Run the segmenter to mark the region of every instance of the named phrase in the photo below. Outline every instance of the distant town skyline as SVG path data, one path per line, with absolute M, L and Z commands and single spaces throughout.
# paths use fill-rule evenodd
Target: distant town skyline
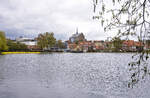
M 93 11 L 93 1 L 91 0 L 62 0 L 64 1 L 56 0 L 28 0 L 1 0 L 0 3 L 0 11 L 3 13 L 0 13 L 0 30 L 5 31 L 8 38 L 15 38 L 20 36 L 31 37 L 36 37 L 39 33 L 50 32 L 54 32 L 55 35 L 57 39 L 67 40 L 73 33 L 75 33 L 77 26 L 79 30 L 79 32 L 83 32 L 86 38 L 90 40 L 103 40 L 110 36 L 114 35 L 113 34 L 103 32 L 103 29 L 100 24 L 102 24 L 97 20 L 93 20 L 92 18 L 94 14 Z

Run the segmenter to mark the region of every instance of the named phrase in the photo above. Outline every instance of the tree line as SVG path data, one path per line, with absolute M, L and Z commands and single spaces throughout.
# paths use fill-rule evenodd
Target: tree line
M 28 51 L 27 45 L 17 42 L 13 41 L 9 39 L 6 39 L 5 32 L 1 31 L 0 32 L 0 52 L 7 51 Z
M 38 49 L 36 49 L 40 51 L 43 50 L 49 50 L 53 47 L 57 47 L 57 48 L 61 49 L 65 48 L 65 46 L 63 42 L 61 41 L 63 40 L 56 40 L 55 36 L 54 38 L 54 33 L 52 32 L 45 32 L 47 33 L 43 33 L 39 34 L 37 38 L 36 37 L 37 43 L 37 45 Z M 28 47 L 28 46 L 22 43 L 8 39 L 6 39 L 5 33 L 2 31 L 0 31 L 0 52 L 5 51 L 31 51 Z

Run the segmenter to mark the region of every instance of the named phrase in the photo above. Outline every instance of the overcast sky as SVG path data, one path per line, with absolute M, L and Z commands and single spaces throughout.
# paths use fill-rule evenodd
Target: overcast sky
M 103 40 L 110 36 L 108 33 L 104 33 L 99 21 L 97 20 L 93 20 L 92 17 L 94 13 L 93 12 L 93 0 L 0 0 L 0 30 L 5 31 L 7 36 L 8 37 L 13 38 L 21 36 L 21 35 L 27 37 L 35 37 L 39 34 L 37 33 L 48 32 L 54 32 L 55 35 L 57 39 L 67 40 L 69 36 L 76 32 L 76 28 L 78 27 L 79 31 L 84 33 L 86 38 L 89 40 Z

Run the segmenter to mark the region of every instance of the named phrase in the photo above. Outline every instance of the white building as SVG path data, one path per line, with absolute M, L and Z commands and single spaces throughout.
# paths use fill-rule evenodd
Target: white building
M 28 46 L 33 46 L 37 45 L 37 41 L 36 40 L 31 38 L 27 38 L 19 37 L 20 38 L 16 38 L 16 41 L 24 44 Z

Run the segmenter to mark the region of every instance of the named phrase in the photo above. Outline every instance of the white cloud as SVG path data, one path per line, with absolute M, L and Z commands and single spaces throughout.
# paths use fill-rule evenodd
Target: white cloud
M 71 36 L 73 32 L 75 32 L 76 27 L 78 27 L 80 32 L 82 32 L 86 35 L 87 39 L 105 39 L 109 35 L 105 33 L 104 34 L 101 25 L 100 27 L 100 22 L 96 21 L 92 19 L 93 13 L 93 7 L 92 0 L 0 0 L 0 30 L 3 30 L 7 32 L 9 36 L 20 36 L 21 34 L 31 36 L 37 36 L 38 33 L 47 31 L 51 32 L 51 31 L 55 33 L 56 37 L 60 39 L 67 40 L 69 36 Z

